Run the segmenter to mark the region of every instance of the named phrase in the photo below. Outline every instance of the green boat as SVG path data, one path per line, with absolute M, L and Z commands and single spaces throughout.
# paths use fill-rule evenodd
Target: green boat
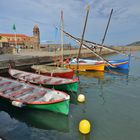
M 48 76 L 42 75 L 37 74 L 23 71 L 14 69 L 9 69 L 9 74 L 16 79 L 18 79 L 22 81 L 29 82 L 33 84 L 41 85 L 48 88 L 55 88 L 53 89 L 64 91 L 68 93 L 69 95 L 72 91 L 73 92 L 77 93 L 78 89 L 78 82 L 79 82 L 78 78 L 72 79 L 63 78 L 55 77 Z
M 14 80 L 12 80 L 8 78 L 0 77 L 0 98 L 4 98 L 14 106 L 22 108 L 32 108 L 36 109 L 49 110 L 55 112 L 61 113 L 67 115 L 68 115 L 69 111 L 69 106 L 70 96 L 64 92 L 52 89 L 44 88 L 37 86 L 21 82 Z

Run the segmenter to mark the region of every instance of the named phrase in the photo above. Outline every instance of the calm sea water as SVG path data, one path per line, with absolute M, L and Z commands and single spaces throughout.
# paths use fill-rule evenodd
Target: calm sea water
M 76 96 L 74 96 L 70 105 L 70 112 L 68 116 L 66 116 L 46 111 L 32 110 L 20 110 L 6 104 L 0 103 L 0 137 L 1 137 L 7 140 L 70 140 L 140 140 L 140 59 L 132 59 L 129 71 L 117 71 L 109 73 L 97 72 L 81 72 L 79 78 L 80 78 L 79 93 L 86 95 L 86 102 L 82 104 L 76 102 Z M 78 126 L 81 119 L 88 119 L 91 124 L 91 133 L 85 136 L 79 133 Z M 110 56 L 110 59 L 117 59 L 123 56 L 116 55 L 114 56 Z M 132 54 L 140 57 L 140 52 L 136 52 Z

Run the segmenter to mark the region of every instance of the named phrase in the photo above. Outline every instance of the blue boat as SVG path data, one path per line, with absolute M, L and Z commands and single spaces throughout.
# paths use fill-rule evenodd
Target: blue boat
M 111 65 L 108 64 L 105 65 L 105 69 L 110 69 L 111 68 L 111 69 L 129 69 L 129 65 L 130 65 L 130 58 L 131 58 L 131 55 L 128 56 L 128 59 L 125 60 L 125 59 L 122 59 L 122 60 L 110 60 L 108 61 Z M 111 66 L 111 65 L 113 65 Z
M 110 60 L 110 61 L 108 61 L 111 65 L 107 64 L 105 65 L 105 69 L 110 69 L 111 68 L 111 69 L 129 69 L 129 63 L 131 62 L 129 60 Z M 111 66 L 112 65 L 112 66 Z

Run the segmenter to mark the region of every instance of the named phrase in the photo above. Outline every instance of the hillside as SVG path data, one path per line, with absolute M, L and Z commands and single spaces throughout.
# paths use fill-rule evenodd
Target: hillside
M 129 46 L 140 46 L 140 41 L 135 41 L 137 42 L 134 42 L 130 44 L 126 45 Z

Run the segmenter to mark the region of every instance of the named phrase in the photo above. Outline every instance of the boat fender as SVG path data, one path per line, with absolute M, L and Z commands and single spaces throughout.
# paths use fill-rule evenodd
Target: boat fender
M 24 104 L 20 102 L 16 101 L 12 101 L 12 105 L 20 108 L 24 106 Z

